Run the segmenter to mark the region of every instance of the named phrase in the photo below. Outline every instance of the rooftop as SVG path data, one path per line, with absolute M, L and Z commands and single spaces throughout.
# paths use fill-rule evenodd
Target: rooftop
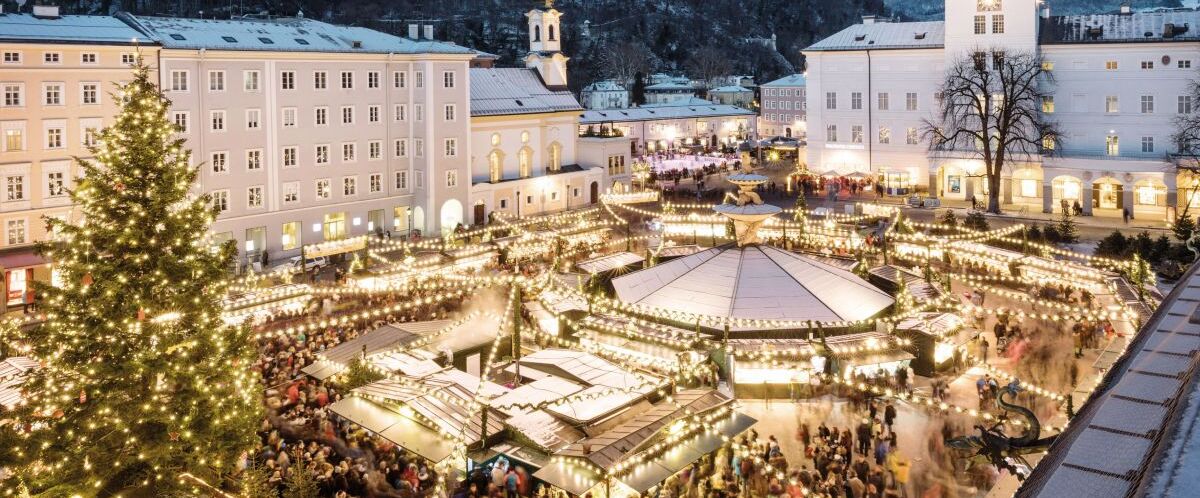
M 1040 44 L 1099 43 L 1157 42 L 1176 41 L 1193 41 L 1200 40 L 1200 11 L 1188 9 L 1159 9 L 1161 10 L 1126 13 L 1055 16 L 1043 20 L 1040 32 Z
M 650 107 L 646 106 L 635 108 L 607 110 L 589 110 L 582 113 L 580 123 L 585 125 L 612 122 L 648 121 L 670 119 L 683 119 L 728 116 L 752 116 L 753 112 L 736 106 L 715 104 L 710 103 L 705 105 L 657 106 Z
M 75 15 L 67 15 L 55 18 L 37 17 L 30 14 L 8 13 L 0 16 L 0 40 L 5 41 L 54 42 L 92 44 L 117 44 L 132 45 L 139 41 L 144 44 L 153 43 L 146 35 L 134 29 L 118 18 L 109 16 Z
M 509 115 L 575 111 L 583 109 L 572 93 L 565 89 L 549 89 L 535 70 L 522 68 L 472 68 L 470 72 L 471 84 L 471 116 Z
M 165 48 L 247 51 L 275 51 L 401 54 L 436 53 L 474 55 L 475 51 L 452 43 L 432 40 L 416 40 L 404 38 L 361 27 L 339 26 L 301 17 L 261 18 L 246 18 L 226 20 L 139 16 L 123 13 L 117 16 L 144 32 Z
M 806 76 L 803 74 L 797 73 L 780 78 L 766 83 L 760 86 L 765 88 L 776 87 L 801 87 L 806 86 Z
M 944 21 L 939 21 L 897 23 L 889 22 L 875 22 L 871 24 L 857 24 L 846 28 L 808 47 L 803 51 L 835 51 L 858 50 L 943 48 L 944 39 Z
M 626 91 L 626 89 L 620 84 L 613 80 L 599 80 L 601 81 L 596 81 L 584 87 L 583 91 Z
M 741 86 L 731 85 L 723 86 L 711 89 L 710 93 L 714 92 L 721 93 L 752 93 L 753 91 L 747 88 Z
M 690 82 L 670 81 L 651 85 L 645 87 L 645 90 L 650 91 L 683 91 L 685 90 L 690 91 L 695 89 Z

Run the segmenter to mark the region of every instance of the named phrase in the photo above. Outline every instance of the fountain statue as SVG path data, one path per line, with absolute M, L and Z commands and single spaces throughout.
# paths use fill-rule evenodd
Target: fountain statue
M 1014 413 L 1021 419 L 1019 425 L 1024 428 L 1019 436 L 1009 436 L 999 427 L 1008 416 L 1001 417 L 1001 422 L 989 428 L 975 425 L 980 434 L 946 439 L 946 445 L 955 450 L 968 454 L 967 459 L 972 465 L 976 463 L 991 463 L 999 469 L 1006 470 L 1023 481 L 1032 468 L 1023 456 L 1027 454 L 1044 452 L 1058 436 L 1040 437 L 1041 425 L 1035 414 L 1026 407 L 1012 404 L 1006 397 L 1014 397 L 1022 390 L 1019 380 L 1015 379 L 1002 389 L 997 399 L 997 405 L 1005 411 Z
M 729 176 L 727 180 L 739 188 L 738 193 L 726 193 L 725 200 L 733 199 L 734 204 L 724 203 L 714 207 L 715 211 L 734 221 L 736 240 L 739 247 L 761 243 L 761 239 L 758 234 L 758 230 L 767 219 L 782 211 L 780 207 L 764 204 L 760 196 L 753 190 L 758 186 L 768 181 L 768 177 L 752 173 L 748 162 L 744 162 L 740 173 Z

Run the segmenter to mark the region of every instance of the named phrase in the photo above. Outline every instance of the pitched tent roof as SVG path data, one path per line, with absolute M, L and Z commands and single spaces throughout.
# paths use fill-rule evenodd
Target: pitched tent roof
M 139 43 L 144 44 L 153 43 L 145 34 L 138 31 L 116 17 L 93 15 L 66 15 L 56 18 L 36 17 L 30 14 L 8 13 L 0 16 L 0 41 L 33 42 L 47 42 L 132 45 Z
M 340 26 L 300 17 L 262 18 L 246 18 L 225 20 L 140 16 L 123 13 L 117 16 L 143 31 L 165 48 L 247 51 L 275 51 L 397 54 L 416 54 L 431 53 L 475 55 L 475 51 L 449 42 L 408 39 L 361 27 Z
M 535 70 L 522 68 L 471 68 L 470 75 L 471 116 L 512 115 L 582 110 L 583 108 L 571 92 L 564 89 L 549 89 Z
M 612 283 L 621 301 L 705 315 L 744 319 L 837 321 L 866 319 L 877 314 L 894 303 L 893 298 L 851 272 L 802 255 L 767 246 L 713 248 L 613 279 Z
M 1200 11 L 1186 10 L 1162 10 L 1149 12 L 1132 12 L 1128 14 L 1101 14 L 1054 16 L 1042 21 L 1040 32 L 1040 44 L 1103 43 L 1159 42 L 1180 41 L 1200 41 Z
M 797 73 L 783 77 L 761 85 L 761 87 L 793 87 L 806 86 L 806 75 Z
M 858 50 L 942 48 L 944 44 L 944 33 L 945 29 L 943 21 L 930 21 L 926 22 L 906 22 L 902 23 L 882 22 L 852 25 L 808 47 L 803 51 L 837 51 Z
M 461 380 L 440 374 L 435 374 L 424 378 L 398 377 L 404 381 L 389 379 L 382 380 L 354 389 L 354 393 L 371 399 L 380 400 L 386 406 L 394 405 L 408 407 L 423 420 L 432 425 L 431 430 L 459 435 L 463 434 L 465 440 L 473 443 L 481 439 L 482 418 L 480 413 L 472 412 L 469 407 L 475 395 L 475 389 L 478 385 L 478 377 L 474 378 L 474 385 L 467 387 Z M 492 435 L 503 431 L 504 414 L 489 407 L 488 429 L 487 434 Z M 482 390 L 494 393 L 505 390 L 501 386 L 485 383 Z

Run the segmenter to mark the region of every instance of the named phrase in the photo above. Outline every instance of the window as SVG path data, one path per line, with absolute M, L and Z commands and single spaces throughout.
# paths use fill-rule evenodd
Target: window
M 326 199 L 330 198 L 331 194 L 331 181 L 328 179 L 318 179 L 315 183 L 316 190 L 315 193 L 317 199 Z
M 188 133 L 190 128 L 189 125 L 189 112 L 175 111 L 173 114 L 173 121 L 179 133 Z
M 407 140 L 405 139 L 397 139 L 394 143 L 394 153 L 395 157 L 407 157 L 408 153 Z
M 914 127 L 908 127 L 906 131 L 906 145 L 917 145 L 919 142 L 918 130 Z
M 314 72 L 314 89 L 327 89 L 327 73 L 323 71 Z
M 1052 72 L 1054 69 L 1054 61 L 1042 60 L 1041 67 L 1042 71 L 1047 72 Z
M 66 195 L 65 182 L 65 174 L 60 171 L 56 171 L 47 173 L 47 195 L 50 197 L 60 197 Z
M 64 148 L 64 128 L 60 126 L 53 126 L 45 128 L 45 149 L 60 149 Z
M 324 164 L 328 164 L 330 160 L 329 147 L 328 145 L 317 145 L 315 148 L 315 164 L 321 165 Z
M 380 120 L 380 106 L 376 105 L 372 105 L 368 107 L 368 121 L 372 123 L 378 123 Z
M 862 92 L 851 92 L 851 110 L 862 110 Z
M 246 115 L 246 129 L 251 130 L 261 128 L 261 111 L 258 109 L 248 109 L 245 111 Z
M 456 117 L 456 106 L 453 104 L 448 104 L 444 106 L 444 119 L 447 121 L 455 121 Z
M 222 110 L 210 111 L 210 127 L 211 131 L 225 131 L 226 127 L 226 112 Z
M 23 105 L 23 92 L 24 86 L 20 83 L 3 83 L 3 92 L 4 96 L 3 105 L 6 107 L 18 107 Z
M 7 220 L 7 241 L 9 245 L 22 244 L 26 243 L 26 220 L 23 219 Z
M 295 90 L 295 71 L 283 71 L 280 78 L 281 84 L 281 89 L 286 90 Z
M 417 138 L 419 139 L 414 139 L 414 152 L 415 156 L 419 158 L 424 157 L 424 143 L 423 139 Z
M 262 170 L 262 150 L 259 149 L 246 150 L 246 166 L 247 170 L 251 171 Z
M 446 173 L 446 187 L 451 188 L 456 187 L 458 182 L 458 172 L 455 170 L 447 170 Z
M 61 53 L 57 52 L 45 52 L 43 55 L 43 60 L 44 64 L 61 64 Z
M 63 96 L 63 83 L 43 83 L 44 97 L 43 103 L 48 106 L 55 105 L 63 105 L 62 95 Z
M 353 196 L 357 195 L 356 184 L 356 177 L 343 177 L 343 196 Z
M 1177 61 L 1177 67 L 1180 69 L 1190 69 L 1192 66 L 1192 61 L 1188 59 L 1182 59 Z
M 827 142 L 837 142 L 837 126 L 832 124 L 827 126 Z
M 260 72 L 256 70 L 243 71 L 243 81 L 244 91 L 251 92 L 257 92 L 260 88 Z
M 356 160 L 356 143 L 343 143 L 342 146 L 342 162 L 352 162 Z
M 368 88 L 374 89 L 379 88 L 380 76 L 379 72 L 372 71 L 367 73 L 368 77 Z
M 81 121 L 82 135 L 82 144 L 86 147 L 92 147 L 97 145 L 98 141 L 99 130 L 101 126 L 99 118 L 96 118 L 94 124 L 84 124 L 82 119 Z
M 9 122 L 0 122 L 0 126 L 2 126 L 4 135 L 3 150 L 7 152 L 25 150 L 25 125 L 24 121 L 11 121 Z
M 1118 136 L 1112 135 L 1106 136 L 1106 154 L 1110 156 L 1115 156 L 1119 155 L 1119 140 Z
M 556 172 L 561 170 L 562 162 L 562 147 L 558 142 L 551 144 L 550 151 L 550 171 Z
M 228 154 L 225 152 L 213 152 L 211 155 L 211 172 L 219 174 L 228 172 Z
M 914 111 L 918 110 L 918 94 L 914 92 L 907 92 L 906 95 L 906 109 L 909 111 Z
M 424 88 L 424 75 L 423 71 L 415 71 L 415 88 Z
M 393 84 L 394 88 L 406 88 L 406 72 L 401 71 L 393 72 Z
M 1112 60 L 1110 60 L 1105 62 L 1105 69 L 1110 71 L 1114 71 L 1119 69 L 1118 61 Z
M 81 83 L 81 103 L 87 105 L 92 105 L 99 104 L 99 83 Z
M 1140 65 L 1141 69 L 1146 70 L 1153 69 L 1154 67 L 1154 62 L 1152 61 L 1141 61 Z
M 443 88 L 455 88 L 455 73 L 451 71 L 443 72 Z
M 986 34 L 986 16 L 982 15 L 974 15 L 974 34 L 979 35 Z
M 1043 113 L 1049 114 L 1054 113 L 1054 97 L 1048 95 L 1042 97 L 1042 103 L 1041 107 Z
M 121 53 L 121 63 L 124 65 L 131 65 L 135 64 L 138 59 L 137 55 L 133 53 Z
M 413 108 L 414 110 L 414 119 L 418 121 L 423 121 L 423 104 L 414 104 Z
M 341 109 L 341 122 L 344 124 L 354 124 L 354 106 L 343 106 Z
M 368 141 L 368 160 L 376 160 L 381 159 L 382 154 L 381 153 L 382 143 L 376 139 L 372 141 Z
M 406 119 L 406 105 L 401 104 L 397 104 L 394 108 L 394 121 L 402 121 Z
M 1046 135 L 1048 136 L 1043 137 L 1041 146 L 1044 151 L 1053 151 L 1055 148 L 1055 138 L 1052 136 Z
M 407 190 L 407 181 L 408 175 L 406 171 L 400 171 L 395 173 L 395 188 L 398 190 Z
M 883 92 L 878 94 L 878 110 L 885 111 L 889 109 L 889 93 Z
M 526 147 L 521 149 L 518 153 L 518 166 L 519 170 L 518 173 L 520 178 L 527 178 L 532 176 L 532 151 Z
M 352 89 L 354 86 L 354 73 L 350 71 L 342 71 L 340 75 L 342 89 Z
M 22 53 L 14 51 L 5 51 L 3 54 L 3 63 L 8 64 L 18 64 L 22 62 Z
M 16 175 L 6 176 L 6 201 L 22 201 L 25 199 L 24 192 L 24 176 Z
M 457 140 L 454 138 L 448 138 L 444 140 L 444 157 L 457 157 Z
M 1178 96 L 1177 109 L 1177 113 L 1182 114 L 1188 114 L 1192 113 L 1192 97 L 1188 95 Z
M 1106 96 L 1106 104 L 1105 108 L 1107 113 L 1115 113 L 1119 112 L 1119 100 L 1117 96 Z
M 188 71 L 182 70 L 173 70 L 170 72 L 171 76 L 171 83 L 170 90 L 176 92 L 188 92 Z
M 281 120 L 283 128 L 295 128 L 297 125 L 297 109 L 293 107 L 286 107 L 281 110 L 282 116 Z
M 252 186 L 247 189 L 247 208 L 254 209 L 263 207 L 263 186 Z
M 1005 16 L 1002 14 L 996 14 L 992 16 L 992 34 L 1002 34 L 1005 32 L 1004 28 Z
M 324 107 L 318 107 L 314 109 L 314 121 L 316 126 L 324 126 L 328 124 L 328 109 Z
M 826 92 L 826 109 L 832 110 L 837 108 L 837 103 L 836 92 Z
M 296 221 L 282 224 L 282 236 L 281 240 L 282 244 L 282 250 L 286 251 L 290 250 L 294 250 L 300 247 L 300 235 L 301 233 L 300 222 Z
M 1154 153 L 1154 136 L 1142 136 L 1141 139 L 1141 151 L 1144 153 Z
M 851 143 L 863 143 L 863 127 L 860 125 L 852 125 L 851 130 Z
M 299 201 L 299 182 L 285 182 L 282 187 L 283 195 L 283 204 L 291 204 Z
M 1144 95 L 1140 97 L 1140 105 L 1141 113 L 1146 114 L 1154 113 L 1154 96 Z
M 218 213 L 228 212 L 229 206 L 228 198 L 229 194 L 228 190 L 219 190 L 211 192 L 211 197 L 212 207 L 216 209 Z
M 286 168 L 291 167 L 296 167 L 298 164 L 298 149 L 294 146 L 290 146 L 282 148 L 282 166 Z
M 369 193 L 375 193 L 382 192 L 382 175 L 378 173 L 373 173 L 369 175 Z
M 881 144 L 890 144 L 890 128 L 884 128 L 880 127 L 878 135 L 878 142 Z
M 225 91 L 225 71 L 208 71 L 209 83 L 209 91 Z

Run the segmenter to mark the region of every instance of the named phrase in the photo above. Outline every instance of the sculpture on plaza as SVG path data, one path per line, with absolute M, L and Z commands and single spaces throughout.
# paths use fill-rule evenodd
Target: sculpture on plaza
M 733 221 L 737 243 L 739 247 L 761 243 L 761 239 L 758 235 L 758 231 L 767 219 L 782 211 L 780 207 L 764 204 L 760 195 L 753 190 L 767 181 L 768 177 L 752 173 L 748 164 L 744 163 L 741 173 L 731 175 L 726 179 L 738 187 L 737 193 L 727 192 L 723 201 L 734 200 L 733 204 L 725 203 L 714 207 L 715 211 L 725 216 Z
M 999 469 L 1006 470 L 1022 480 L 1029 474 L 1031 467 L 1023 455 L 1045 451 L 1058 435 L 1040 437 L 1041 428 L 1039 420 L 1031 410 L 1023 406 L 1012 404 L 1009 400 L 1022 390 L 1019 380 L 1015 379 L 1002 389 L 997 399 L 997 405 L 1006 412 L 995 425 L 989 428 L 979 425 L 974 425 L 980 434 L 946 439 L 947 446 L 964 452 L 973 451 L 967 460 L 973 465 L 977 463 L 991 463 Z M 1003 422 L 1009 418 L 1008 413 L 1016 414 L 1024 429 L 1019 436 L 1010 436 L 1002 428 Z

